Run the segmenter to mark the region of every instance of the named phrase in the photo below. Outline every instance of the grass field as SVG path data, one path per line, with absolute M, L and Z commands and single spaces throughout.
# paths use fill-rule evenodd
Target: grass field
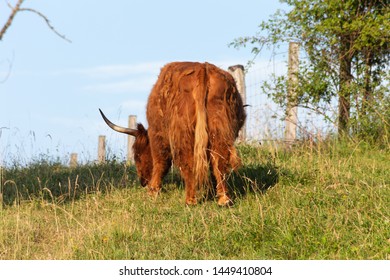
M 164 192 L 154 201 L 148 198 L 145 191 L 136 180 L 134 168 L 119 162 L 112 161 L 104 165 L 89 165 L 71 169 L 60 164 L 45 161 L 33 163 L 26 167 L 9 167 L 2 171 L 3 208 L 0 212 L 0 259 L 385 259 L 390 260 L 390 148 L 377 148 L 361 142 L 348 141 L 340 143 L 330 141 L 323 143 L 298 145 L 289 151 L 272 146 L 260 147 L 241 145 L 239 149 L 244 164 L 239 173 L 231 175 L 229 181 L 236 202 L 232 208 L 219 208 L 213 199 L 208 199 L 193 207 L 185 207 L 183 184 L 174 170 L 165 179 Z

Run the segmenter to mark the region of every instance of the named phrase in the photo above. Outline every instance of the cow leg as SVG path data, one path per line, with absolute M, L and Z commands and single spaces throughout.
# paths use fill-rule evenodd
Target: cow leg
M 211 149 L 210 155 L 212 167 L 213 174 L 216 180 L 217 186 L 216 184 L 216 189 L 218 201 L 218 205 L 223 206 L 231 206 L 233 203 L 228 193 L 228 188 L 226 182 L 226 175 L 229 171 L 230 167 L 229 156 L 230 153 L 228 149 L 221 151 Z
M 162 186 L 162 180 L 169 170 L 171 161 L 169 160 L 165 160 L 167 161 L 162 161 L 154 162 L 153 168 L 153 172 L 151 180 L 149 184 L 148 185 L 148 193 L 150 196 L 155 198 L 160 193 Z
M 156 136 L 152 131 L 150 134 L 151 151 L 153 159 L 153 170 L 151 179 L 148 185 L 148 194 L 153 197 L 157 197 L 161 190 L 162 186 L 162 180 L 169 170 L 171 163 L 171 156 L 169 146 L 169 144 L 160 137 Z
M 194 180 L 194 175 L 191 169 L 192 168 L 181 168 L 181 174 L 185 182 L 185 193 L 186 197 L 185 202 L 186 200 L 186 205 L 197 205 L 196 192 Z
M 195 205 L 197 204 L 196 193 L 194 177 L 194 173 L 192 167 L 192 158 L 191 156 L 185 161 L 187 162 L 179 167 L 181 174 L 182 178 L 184 179 L 185 185 L 186 205 Z
M 180 156 L 176 158 L 176 164 L 178 167 L 185 184 L 186 205 L 196 205 L 197 203 L 196 194 L 195 183 L 195 179 L 193 169 L 193 155 L 189 151 L 181 154 L 185 154 L 188 156 L 184 157 L 185 156 L 181 157 Z

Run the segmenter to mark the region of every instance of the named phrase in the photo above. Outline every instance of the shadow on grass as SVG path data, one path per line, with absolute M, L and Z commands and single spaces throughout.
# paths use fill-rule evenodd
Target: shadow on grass
M 15 166 L 3 170 L 1 182 L 4 206 L 16 204 L 26 200 L 39 199 L 57 203 L 64 203 L 78 199 L 88 194 L 97 192 L 105 193 L 113 189 L 133 187 L 140 187 L 136 172 L 135 166 L 130 166 L 123 162 L 119 162 L 114 160 L 103 164 L 89 164 L 72 168 L 63 165 L 59 163 L 53 162 L 42 161 L 34 163 L 26 167 L 19 167 Z M 249 193 L 264 193 L 278 182 L 278 171 L 276 167 L 271 164 L 267 163 L 265 165 L 255 164 L 244 165 L 237 173 L 230 174 L 227 181 L 230 191 L 234 198 L 239 197 L 243 197 Z M 175 188 L 184 189 L 184 182 L 176 168 L 172 168 L 170 172 L 166 175 L 163 181 L 164 186 L 171 185 Z M 215 198 L 215 189 L 216 183 L 213 181 L 213 187 L 206 200 L 211 200 Z M 162 187 L 165 193 L 166 188 Z
M 233 172 L 228 176 L 227 181 L 229 192 L 236 197 L 243 197 L 249 193 L 264 193 L 275 185 L 279 180 L 279 171 L 277 167 L 271 164 L 267 163 L 264 165 L 254 164 L 245 165 L 238 170 L 238 172 Z M 175 185 L 176 188 L 184 190 L 185 184 L 179 172 L 176 168 L 171 168 L 170 172 L 164 177 L 163 185 Z M 215 190 L 216 182 L 214 178 L 212 178 L 212 188 L 210 192 L 207 196 L 207 200 L 211 200 L 215 198 L 216 193 Z M 168 191 L 163 187 L 162 192 Z
M 279 179 L 279 171 L 277 167 L 271 164 L 260 165 L 260 164 L 253 165 L 249 164 L 242 167 L 237 172 L 233 172 L 228 176 L 227 181 L 228 188 L 233 200 L 244 197 L 250 193 L 256 193 L 263 194 L 278 183 Z M 180 175 L 179 171 L 175 168 L 172 168 L 163 181 L 164 185 L 162 191 L 166 192 L 170 191 L 164 187 L 174 185 L 174 187 L 184 191 L 185 186 L 184 182 Z M 207 201 L 214 200 L 216 196 L 216 182 L 213 177 L 211 183 L 212 186 L 204 199 Z
M 232 193 L 239 197 L 243 197 L 248 193 L 265 193 L 269 189 L 276 185 L 279 180 L 279 172 L 276 166 L 269 164 L 264 165 L 247 165 L 242 167 L 237 173 L 233 173 L 228 181 L 229 187 Z

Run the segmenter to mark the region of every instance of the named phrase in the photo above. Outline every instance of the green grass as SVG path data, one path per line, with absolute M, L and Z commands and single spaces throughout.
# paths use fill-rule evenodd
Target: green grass
M 229 180 L 236 204 L 231 208 L 219 208 L 213 199 L 205 201 L 194 207 L 185 207 L 183 185 L 175 172 L 170 173 L 165 180 L 164 191 L 155 201 L 150 199 L 143 188 L 136 182 L 134 169 L 118 162 L 111 162 L 105 165 L 90 165 L 72 169 L 53 163 L 42 162 L 23 168 L 12 167 L 4 170 L 3 181 L 4 206 L 0 213 L 0 259 L 385 259 L 390 260 L 390 151 L 351 141 L 340 143 L 330 141 L 325 143 L 296 145 L 291 151 L 271 146 L 265 147 L 239 146 L 244 165 L 238 174 L 232 174 Z

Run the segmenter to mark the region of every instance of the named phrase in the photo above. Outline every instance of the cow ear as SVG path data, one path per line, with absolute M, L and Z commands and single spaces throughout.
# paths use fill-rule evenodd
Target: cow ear
M 147 134 L 147 130 L 145 128 L 141 123 L 137 123 L 137 128 L 138 134 L 142 134 L 145 135 Z

